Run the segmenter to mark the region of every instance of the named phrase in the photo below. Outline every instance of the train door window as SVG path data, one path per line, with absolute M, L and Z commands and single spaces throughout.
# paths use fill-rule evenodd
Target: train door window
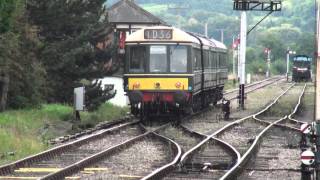
M 129 71 L 132 72 L 144 72 L 145 70 L 145 66 L 144 66 L 146 59 L 146 47 L 138 46 L 134 47 L 133 46 L 130 50 L 130 56 Z
M 219 61 L 220 67 L 224 67 L 225 65 L 224 59 L 224 55 L 221 53 L 219 53 Z
M 170 46 L 170 72 L 177 72 L 175 73 L 187 72 L 187 67 L 188 53 L 187 48 L 186 46 L 182 46 L 176 45 L 174 46 Z
M 216 62 L 216 67 L 219 68 L 221 67 L 221 64 L 220 53 L 216 53 L 216 59 L 217 57 Z
M 214 52 L 213 55 L 214 60 L 213 61 L 213 67 L 216 68 L 218 67 L 218 57 L 216 52 Z
M 150 46 L 150 60 L 149 65 L 150 72 L 166 72 L 167 70 L 167 47 L 165 46 L 160 46 L 156 45 L 158 46 Z
M 211 69 L 214 68 L 214 54 L 211 50 L 210 52 L 209 55 L 210 53 L 209 60 L 209 66 Z
M 200 70 L 201 68 L 201 51 L 198 49 L 194 49 L 195 54 L 194 59 L 194 70 Z
M 205 50 L 203 55 L 204 55 L 203 59 L 204 57 L 204 69 L 208 69 L 209 67 L 209 51 Z

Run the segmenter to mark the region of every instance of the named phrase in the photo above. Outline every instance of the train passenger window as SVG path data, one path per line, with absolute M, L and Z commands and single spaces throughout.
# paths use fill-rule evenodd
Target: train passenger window
M 187 72 L 187 55 L 188 55 L 187 51 L 187 47 L 185 46 L 181 46 L 175 45 L 177 46 L 170 46 L 170 72 L 174 72 L 178 73 L 183 72 Z
M 166 46 L 150 46 L 150 72 L 166 72 L 167 70 L 167 50 Z
M 129 68 L 130 72 L 144 72 L 145 70 L 144 63 L 145 65 L 146 55 L 146 47 L 142 47 L 140 46 L 138 47 L 132 47 L 130 51 L 130 59 Z

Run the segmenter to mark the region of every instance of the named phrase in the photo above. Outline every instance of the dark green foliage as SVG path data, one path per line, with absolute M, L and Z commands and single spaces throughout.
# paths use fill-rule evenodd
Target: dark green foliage
M 31 22 L 39 27 L 39 33 L 43 46 L 40 52 L 41 59 L 45 66 L 47 71 L 48 79 L 49 93 L 48 100 L 51 102 L 58 102 L 71 103 L 73 98 L 73 88 L 78 86 L 80 81 L 84 79 L 92 82 L 94 79 L 101 78 L 108 72 L 106 66 L 115 52 L 115 47 L 110 47 L 103 50 L 96 48 L 96 43 L 108 40 L 107 35 L 112 32 L 105 17 L 106 13 L 104 6 L 105 0 L 90 0 L 86 1 L 80 0 L 72 0 L 74 1 L 62 0 L 47 1 L 39 0 L 28 0 L 28 10 Z M 100 84 L 95 84 L 98 91 L 95 96 L 90 96 L 89 100 L 95 104 L 103 102 L 108 99 L 104 92 L 97 86 Z
M 0 94 L 1 98 L 6 97 L 6 102 L 1 106 L 2 111 L 6 105 L 10 108 L 20 108 L 40 105 L 42 101 L 45 90 L 45 71 L 36 54 L 39 47 L 39 42 L 36 35 L 34 33 L 34 28 L 28 25 L 24 8 L 24 4 L 19 1 L 0 1 L 1 7 L 6 7 L 12 10 L 9 17 L 7 12 L 4 16 L 1 11 L 0 19 L 6 18 L 10 20 L 10 24 L 4 23 L 1 22 L 1 26 L 5 28 L 7 32 L 0 34 L 0 48 L 1 76 L 8 76 L 8 91 L 4 94 Z M 9 8 L 14 6 L 14 9 Z M 8 3 L 7 6 L 3 4 Z
M 11 26 L 12 22 L 14 19 L 13 15 L 15 11 L 16 7 L 16 0 L 1 0 L 0 3 L 0 34 L 4 33 L 8 31 L 10 31 Z
M 101 85 L 102 81 L 95 81 L 94 83 L 85 87 L 86 93 L 86 100 L 85 104 L 87 109 L 90 111 L 96 110 L 101 104 L 101 102 L 105 102 L 109 99 L 113 98 L 115 96 L 116 92 L 112 92 L 108 90 L 102 90 Z

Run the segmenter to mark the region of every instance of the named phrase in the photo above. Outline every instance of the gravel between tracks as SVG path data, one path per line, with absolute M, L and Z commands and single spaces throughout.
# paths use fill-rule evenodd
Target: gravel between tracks
M 128 148 L 116 154 L 106 158 L 95 164 L 91 167 L 98 168 L 106 168 L 107 170 L 93 174 L 87 175 L 80 173 L 73 175 L 76 177 L 81 177 L 81 179 L 139 179 L 144 176 L 151 172 L 157 168 L 164 165 L 170 161 L 172 156 L 169 149 L 168 152 L 168 146 L 162 142 L 154 139 L 155 138 L 147 138 L 142 141 L 140 141 Z
M 283 81 L 279 81 L 279 82 L 258 90 L 254 92 L 247 94 L 246 107 L 245 111 L 240 111 L 237 109 L 238 105 L 236 100 L 231 101 L 231 111 L 230 120 L 219 119 L 219 114 L 221 114 L 221 108 L 215 108 L 210 111 L 190 120 L 191 121 L 184 122 L 184 126 L 188 127 L 194 131 L 206 134 L 211 134 L 216 131 L 228 124 L 232 122 L 233 120 L 240 119 L 247 116 L 255 113 L 259 111 L 273 100 L 278 96 L 286 89 L 292 84 L 286 83 Z
M 251 145 L 253 142 L 255 138 L 266 126 L 256 122 L 252 119 L 251 119 L 244 122 L 229 129 L 223 133 L 218 136 L 223 141 L 227 142 L 237 149 L 241 155 L 243 155 Z
M 240 176 L 239 180 L 264 180 L 268 179 L 272 180 L 277 179 L 281 179 L 300 180 L 300 174 L 299 170 L 300 166 L 300 149 L 298 148 L 300 137 L 300 133 L 296 132 L 286 129 L 286 130 L 274 127 L 265 135 L 255 158 L 251 158 L 251 159 L 248 163 L 245 171 Z

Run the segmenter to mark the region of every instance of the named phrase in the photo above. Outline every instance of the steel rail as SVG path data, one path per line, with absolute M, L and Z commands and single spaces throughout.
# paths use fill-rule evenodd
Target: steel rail
M 182 154 L 183 153 L 180 153 L 178 159 L 176 156 L 175 160 L 168 164 L 159 168 L 154 171 L 153 171 L 148 175 L 141 179 L 143 180 L 160 179 L 164 175 L 175 167 L 180 161 L 179 161 Z M 226 142 L 222 140 L 215 137 L 213 137 L 210 139 L 216 142 L 220 145 L 224 147 L 222 148 L 228 149 L 229 152 L 233 153 L 233 157 L 237 157 L 234 159 L 239 160 L 241 155 L 240 154 L 233 146 Z M 187 126 L 180 125 L 179 127 L 184 131 L 192 136 L 195 136 L 203 139 L 207 137 L 207 135 L 197 132 L 194 131 L 186 127 Z
M 262 83 L 268 81 L 273 80 L 277 80 L 285 78 L 281 76 L 279 77 L 277 76 L 275 77 L 268 78 L 260 81 L 257 81 L 253 83 L 247 85 L 246 88 L 248 88 Z M 238 88 L 234 89 L 228 90 L 224 92 L 224 95 L 226 95 L 236 92 L 237 92 L 240 90 Z
M 156 129 L 149 131 L 125 141 L 121 143 L 114 146 L 110 147 L 82 160 L 72 164 L 58 171 L 52 173 L 40 178 L 40 180 L 51 180 L 62 179 L 67 176 L 79 171 L 83 168 L 98 161 L 107 156 L 112 154 L 121 149 L 129 146 L 141 140 L 149 135 L 152 135 L 153 133 L 154 132 L 167 127 L 171 123 L 168 123 Z
M 265 87 L 276 82 L 278 82 L 276 81 L 282 79 L 285 77 L 281 77 L 279 78 L 274 81 L 272 81 L 268 83 L 264 84 L 253 89 L 248 90 L 244 93 L 247 94 L 248 94 L 257 90 Z M 235 95 L 230 98 L 229 99 L 229 100 L 233 100 L 238 99 L 238 95 Z
M 250 147 L 237 163 L 237 164 L 230 169 L 225 175 L 220 178 L 220 180 L 230 179 L 234 179 L 239 170 L 243 166 L 246 164 L 252 154 L 253 151 L 257 148 L 259 143 L 261 143 L 261 141 L 260 140 L 265 133 L 267 131 L 275 124 L 276 124 L 288 118 L 286 116 L 272 123 L 268 126 L 261 132 L 260 132 L 258 136 L 257 135 L 254 141 Z
M 250 157 L 253 153 L 259 146 L 263 137 L 268 130 L 272 127 L 281 124 L 278 124 L 287 119 L 288 119 L 288 115 L 286 115 L 286 116 L 274 122 L 268 122 L 266 123 L 270 123 L 267 128 L 266 128 L 257 136 L 256 136 L 255 140 L 248 150 L 246 152 L 241 158 L 241 160 L 237 162 L 238 163 L 224 175 L 220 180 L 233 179 L 237 176 L 238 172 L 242 169 L 250 158 Z M 290 115 L 293 115 L 297 110 L 301 103 L 301 101 L 302 97 L 305 92 L 305 87 L 306 87 L 305 85 L 300 95 L 297 103 L 294 109 Z M 266 122 L 264 121 L 259 119 L 254 116 L 253 115 L 253 119 L 257 120 L 261 122 Z M 286 127 L 287 129 L 287 126 L 279 126 L 282 127 Z M 296 131 L 298 130 L 294 128 L 295 132 Z
M 294 122 L 297 123 L 303 124 L 307 122 L 305 122 L 297 120 L 292 117 L 298 110 L 298 108 L 301 106 L 296 106 L 294 110 L 288 117 L 289 120 Z M 304 94 L 305 93 L 301 94 L 299 100 L 299 104 L 301 104 L 301 100 L 304 95 Z M 305 91 L 307 84 L 305 84 L 304 87 L 304 91 Z
M 120 119 L 107 122 L 101 122 L 97 124 L 94 128 L 89 128 L 77 133 L 54 138 L 55 139 L 50 139 L 48 142 L 49 144 L 54 145 L 60 143 L 64 143 L 70 140 L 73 140 L 82 136 L 94 133 L 95 132 L 100 130 L 107 129 L 111 128 L 122 123 L 126 123 L 132 121 L 134 118 L 133 114 L 129 116 L 127 116 L 120 118 Z
M 139 121 L 133 121 L 135 122 L 126 123 L 119 126 L 114 127 L 107 129 L 104 130 L 96 134 L 93 134 L 87 137 L 65 144 L 52 148 L 34 155 L 32 155 L 17 161 L 0 167 L 0 175 L 4 175 L 12 173 L 14 170 L 23 167 L 28 166 L 36 162 L 38 162 L 45 159 L 51 158 L 57 155 L 69 150 L 78 146 L 80 146 L 90 141 L 101 138 L 102 137 L 113 131 L 124 128 L 129 126 L 134 125 L 139 123 Z
M 293 85 L 289 87 L 282 93 L 271 103 L 265 108 L 259 112 L 253 115 L 249 115 L 249 116 L 243 118 L 228 124 L 212 134 L 207 136 L 207 138 L 202 141 L 191 149 L 182 155 L 180 162 L 182 164 L 184 164 L 188 156 L 190 155 L 200 148 L 209 140 L 215 136 L 222 133 L 227 130 L 234 126 L 239 124 L 245 121 L 246 120 L 251 118 L 255 115 L 262 113 L 267 110 L 276 103 L 279 99 L 281 97 L 290 89 L 296 84 L 293 84 Z
M 241 157 L 240 152 L 233 146 L 225 141 L 222 140 L 216 137 L 211 137 L 211 139 L 216 141 L 221 145 L 228 149 L 229 149 L 229 151 L 233 152 L 237 160 L 239 160 Z M 189 128 L 185 127 L 186 126 L 181 125 L 181 127 L 188 131 L 198 135 L 199 136 L 204 137 L 208 137 L 208 135 L 198 132 L 194 131 Z
M 173 149 L 176 151 L 176 155 L 174 159 L 174 160 L 167 164 L 153 171 L 149 174 L 142 178 L 141 180 L 158 179 L 162 176 L 162 173 L 164 173 L 168 171 L 172 170 L 179 161 L 182 154 L 182 152 L 181 148 L 178 143 L 177 143 L 171 139 L 161 135 L 154 132 L 153 133 L 154 135 L 162 138 L 167 140 L 169 142 L 174 145 L 175 148 Z

